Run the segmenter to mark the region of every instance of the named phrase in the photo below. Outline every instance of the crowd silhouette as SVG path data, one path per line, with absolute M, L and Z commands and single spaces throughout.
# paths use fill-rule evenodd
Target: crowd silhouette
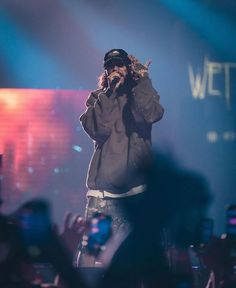
M 227 211 L 227 232 L 223 238 L 215 236 L 213 230 L 214 223 L 212 219 L 207 218 L 207 210 L 212 203 L 213 199 L 206 181 L 201 175 L 178 166 L 173 159 L 159 153 L 154 155 L 151 163 L 144 163 L 137 172 L 146 176 L 147 190 L 138 196 L 135 201 L 125 200 L 122 208 L 130 221 L 130 231 L 121 231 L 120 235 L 112 235 L 98 257 L 101 262 L 101 268 L 97 268 L 99 277 L 93 282 L 86 281 L 81 269 L 74 264 L 75 254 L 88 229 L 88 225 L 80 216 L 69 213 L 65 216 L 63 231 L 59 234 L 59 229 L 52 223 L 50 204 L 44 199 L 33 199 L 19 207 L 17 211 L 9 215 L 0 215 L 0 287 L 4 288 L 49 287 L 73 288 L 88 287 L 106 287 L 181 288 L 227 288 L 236 287 L 236 243 L 235 228 L 236 208 L 232 204 Z M 111 258 L 106 262 L 107 256 Z

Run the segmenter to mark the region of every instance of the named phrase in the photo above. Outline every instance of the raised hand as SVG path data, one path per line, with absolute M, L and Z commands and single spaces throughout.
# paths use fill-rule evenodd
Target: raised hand
M 149 60 L 144 64 L 141 63 L 137 58 L 132 55 L 130 55 L 128 56 L 131 61 L 131 65 L 130 66 L 132 74 L 133 72 L 134 79 L 138 79 L 142 77 L 148 76 L 148 70 L 149 66 L 151 63 L 151 61 Z
M 72 254 L 77 250 L 78 246 L 81 241 L 86 227 L 85 223 L 83 219 L 80 215 L 75 215 L 73 216 L 71 212 L 70 214 L 69 211 L 65 216 L 63 231 L 61 235 L 62 240 L 71 254 Z

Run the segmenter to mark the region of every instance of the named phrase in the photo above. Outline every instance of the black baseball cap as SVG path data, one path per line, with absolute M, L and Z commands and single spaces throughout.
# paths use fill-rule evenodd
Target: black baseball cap
M 106 68 L 110 65 L 122 63 L 126 66 L 130 65 L 131 63 L 131 61 L 128 56 L 128 53 L 122 49 L 112 49 L 106 53 L 104 57 L 104 68 Z

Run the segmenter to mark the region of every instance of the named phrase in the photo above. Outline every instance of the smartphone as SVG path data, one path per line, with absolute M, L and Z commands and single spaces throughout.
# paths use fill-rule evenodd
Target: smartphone
M 87 245 L 87 249 L 90 254 L 97 255 L 103 250 L 104 246 L 108 240 L 111 236 L 112 232 L 112 220 L 110 216 L 102 213 L 96 212 L 93 216 L 88 222 L 88 227 L 87 238 L 88 236 Z
M 27 203 L 18 210 L 17 215 L 18 220 L 18 224 L 21 240 L 25 246 L 30 245 L 40 246 L 46 243 L 46 242 L 50 236 L 51 221 L 50 216 L 50 210 L 48 205 L 46 201 L 40 200 L 34 200 L 36 201 L 31 201 Z

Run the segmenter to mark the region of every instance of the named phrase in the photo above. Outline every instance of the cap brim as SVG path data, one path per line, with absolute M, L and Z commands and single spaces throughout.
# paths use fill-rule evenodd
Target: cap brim
M 113 57 L 109 59 L 104 63 L 104 67 L 108 66 L 109 65 L 113 62 L 116 63 L 117 62 L 124 63 L 122 64 L 126 65 L 124 60 L 122 59 L 124 58 L 118 57 Z

